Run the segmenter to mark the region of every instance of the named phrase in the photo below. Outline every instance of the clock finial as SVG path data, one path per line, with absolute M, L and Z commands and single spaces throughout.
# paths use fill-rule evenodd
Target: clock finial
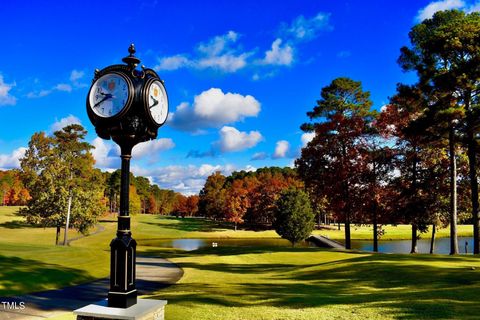
M 126 57 L 121 60 L 126 63 L 133 69 L 140 63 L 140 59 L 134 56 L 135 52 L 136 52 L 134 44 L 133 43 L 128 47 L 129 56 Z
M 130 54 L 130 56 L 133 56 L 135 53 L 136 52 L 134 44 L 132 43 L 129 47 L 128 51 Z

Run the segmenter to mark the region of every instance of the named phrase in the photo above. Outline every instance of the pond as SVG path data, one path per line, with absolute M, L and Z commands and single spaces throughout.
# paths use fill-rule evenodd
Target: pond
M 243 238 L 241 239 L 166 239 L 142 241 L 140 245 L 149 246 L 154 246 L 179 249 L 189 251 L 198 250 L 196 249 L 211 247 L 268 247 L 291 247 L 291 244 L 288 240 L 276 238 L 250 239 Z M 316 246 L 312 243 L 304 241 L 295 245 L 297 247 L 314 247 Z
M 410 253 L 411 247 L 411 240 L 389 240 L 385 241 L 380 241 L 378 246 L 379 252 L 390 253 Z M 434 253 L 439 254 L 450 254 L 450 238 L 437 238 L 435 242 L 435 248 Z M 473 250 L 473 237 L 458 237 L 459 253 L 465 254 L 465 244 L 467 241 L 467 252 L 470 254 Z M 364 251 L 373 251 L 373 241 L 356 240 L 352 240 L 352 248 Z M 430 249 L 430 239 L 421 239 L 417 241 L 418 253 L 429 253 Z
M 196 250 L 201 248 L 214 247 L 291 247 L 291 243 L 288 240 L 275 238 L 253 239 L 222 239 L 170 239 L 148 240 L 141 241 L 141 245 L 146 246 L 150 246 L 172 248 L 188 251 Z M 379 241 L 379 252 L 388 253 L 410 253 L 411 244 L 411 240 L 388 240 L 386 241 Z M 450 250 L 450 238 L 437 238 L 435 244 L 435 254 L 449 254 Z M 352 248 L 364 251 L 373 251 L 373 246 L 372 241 L 356 240 L 352 240 Z M 467 242 L 467 249 L 470 254 L 473 249 L 473 237 L 458 237 L 459 251 L 463 255 L 465 252 L 465 242 Z M 429 253 L 430 245 L 430 239 L 421 239 L 417 241 L 418 249 L 418 253 Z M 317 247 L 313 243 L 305 241 L 295 245 L 298 247 Z

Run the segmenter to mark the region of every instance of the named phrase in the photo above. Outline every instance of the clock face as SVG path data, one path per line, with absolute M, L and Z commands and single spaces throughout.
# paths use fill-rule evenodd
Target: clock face
M 127 82 L 125 78 L 118 74 L 113 73 L 104 75 L 95 81 L 90 90 L 89 99 L 90 107 L 96 115 L 106 118 L 112 117 L 120 113 L 126 105 L 129 99 L 130 90 Z
M 148 109 L 153 120 L 159 125 L 163 124 L 166 121 L 168 113 L 168 99 L 166 91 L 164 85 L 160 81 L 156 80 L 152 82 L 148 89 L 147 95 L 148 103 Z

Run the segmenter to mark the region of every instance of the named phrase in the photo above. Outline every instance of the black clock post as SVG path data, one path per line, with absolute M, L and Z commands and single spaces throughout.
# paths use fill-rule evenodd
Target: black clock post
M 116 237 L 111 241 L 110 289 L 108 295 L 108 307 L 121 308 L 129 308 L 137 303 L 136 276 L 136 241 L 131 237 L 129 209 L 130 161 L 133 147 L 139 143 L 157 138 L 158 128 L 165 122 L 168 112 L 168 100 L 163 83 L 155 71 L 144 67 L 140 70 L 135 69 L 141 61 L 135 55 L 135 49 L 133 43 L 129 48 L 129 55 L 121 60 L 126 64 L 112 65 L 96 72 L 87 99 L 87 113 L 99 137 L 115 141 L 121 147 L 121 175 L 120 208 Z

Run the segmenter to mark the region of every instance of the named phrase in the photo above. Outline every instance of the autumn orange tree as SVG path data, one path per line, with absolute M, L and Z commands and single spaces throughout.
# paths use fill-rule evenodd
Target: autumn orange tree
M 235 180 L 227 187 L 226 198 L 226 204 L 224 213 L 224 217 L 226 221 L 234 223 L 234 229 L 236 232 L 238 224 L 245 222 L 243 221 L 244 217 L 248 210 L 251 209 L 252 198 L 251 196 L 254 189 L 258 183 L 257 179 L 249 177 L 243 177 L 245 178 Z
M 10 206 L 15 205 L 25 205 L 30 198 L 30 194 L 24 185 L 18 170 L 12 169 L 13 170 L 0 171 L 0 196 L 1 198 L 0 205 L 6 205 Z
M 361 203 L 361 180 L 363 164 L 361 158 L 360 137 L 367 133 L 368 125 L 372 121 L 374 114 L 370 109 L 372 105 L 369 92 L 363 90 L 360 82 L 345 78 L 337 78 L 321 90 L 321 98 L 313 110 L 306 114 L 312 122 L 302 124 L 301 129 L 306 132 L 315 132 L 315 137 L 302 150 L 301 157 L 295 162 L 299 175 L 305 183 L 307 190 L 313 194 L 312 198 L 325 195 L 330 209 L 337 217 L 345 222 L 345 245 L 346 249 L 351 249 L 350 223 L 360 211 L 355 210 L 356 204 Z
M 258 181 L 257 185 L 252 190 L 250 198 L 251 198 L 251 207 L 246 218 L 249 224 L 259 226 L 271 226 L 274 221 L 274 216 L 276 208 L 276 203 L 282 192 L 290 187 L 301 188 L 303 187 L 303 183 L 299 178 L 296 172 L 290 168 L 281 168 L 271 167 L 258 169 L 256 173 L 251 173 Z
M 178 193 L 176 195 L 176 200 L 173 206 L 172 211 L 174 214 L 179 215 L 183 217 L 188 216 L 196 216 L 198 212 L 198 207 L 199 197 L 198 195 L 194 195 L 186 196 L 182 194 Z
M 206 217 L 217 219 L 233 223 L 235 230 L 239 224 L 244 223 L 253 228 L 267 228 L 271 227 L 274 220 L 274 214 L 276 207 L 276 202 L 280 196 L 281 192 L 291 187 L 302 188 L 304 184 L 299 178 L 295 170 L 288 168 L 268 167 L 259 169 L 254 172 L 248 172 L 244 171 L 234 172 L 228 177 L 223 176 L 220 172 L 216 172 L 208 177 L 199 197 L 199 214 Z

